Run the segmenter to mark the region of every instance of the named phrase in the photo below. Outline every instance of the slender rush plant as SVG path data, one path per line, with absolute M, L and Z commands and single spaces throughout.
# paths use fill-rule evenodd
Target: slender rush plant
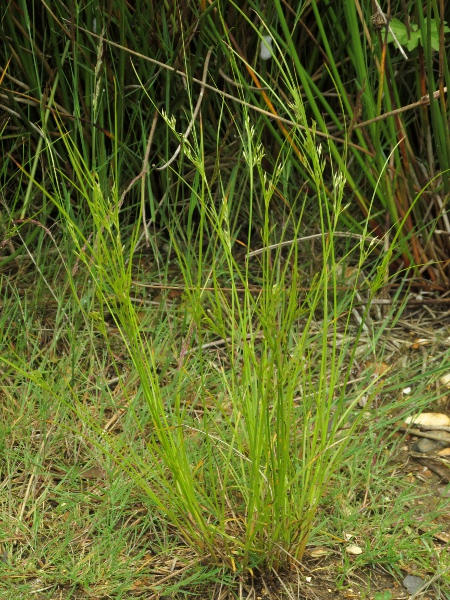
M 300 270 L 298 242 L 290 244 L 285 257 L 279 246 L 274 255 L 265 250 L 257 268 L 262 286 L 256 298 L 250 283 L 255 260 L 249 256 L 244 267 L 236 261 L 230 224 L 234 199 L 231 189 L 217 207 L 209 185 L 201 141 L 194 133 L 192 142 L 183 149 L 199 173 L 191 190 L 191 203 L 199 210 L 201 227 L 186 239 L 190 251 L 183 252 L 177 232 L 182 222 L 175 220 L 167 222 L 184 278 L 187 299 L 185 315 L 190 328 L 177 367 L 161 379 L 151 337 L 146 338 L 140 330 L 132 297 L 133 259 L 138 240 L 139 221 L 128 241 L 121 237 L 118 161 L 113 162 L 111 195 L 103 196 L 98 179 L 87 170 L 81 155 L 70 137 L 63 134 L 74 177 L 71 181 L 63 172 L 55 173 L 60 189 L 76 189 L 89 208 L 91 236 L 87 239 L 64 209 L 64 203 L 37 184 L 58 208 L 76 247 L 77 260 L 88 270 L 99 306 L 99 322 L 104 324 L 105 312 L 112 314 L 139 379 L 151 427 L 142 452 L 100 430 L 75 398 L 74 410 L 100 438 L 99 446 L 133 477 L 159 513 L 199 555 L 238 572 L 265 564 L 277 568 L 302 559 L 321 499 L 351 442 L 365 411 L 354 412 L 362 396 L 374 397 L 378 387 L 374 379 L 349 402 L 345 390 L 359 338 L 338 346 L 337 327 L 349 328 L 354 292 L 343 298 L 338 293 L 339 265 L 333 236 L 343 207 L 345 180 L 339 172 L 334 173 L 331 206 L 324 178 L 323 148 L 307 127 L 305 136 L 291 132 L 318 192 L 318 206 L 322 236 L 322 265 L 312 282 L 306 282 Z M 270 215 L 275 192 L 291 159 L 291 147 L 270 179 L 262 168 L 264 151 L 247 114 L 243 119 L 241 144 L 250 179 L 250 206 L 259 188 L 264 196 L 263 246 L 269 246 L 272 224 Z M 206 340 L 212 335 L 226 341 L 227 352 L 218 365 L 210 362 Z M 193 409 L 184 394 L 197 378 L 200 382 Z M 360 268 L 373 250 L 362 241 L 358 247 Z M 294 211 L 287 215 L 297 238 L 302 224 Z M 307 122 L 300 95 L 295 105 L 299 125 Z M 382 269 L 372 283 L 371 295 L 385 282 Z M 190 358 L 190 339 L 195 337 L 199 345 Z M 144 434 L 138 411 L 133 407 L 137 428 Z M 208 299 L 204 290 L 211 287 L 213 292 Z M 303 298 L 298 292 L 309 283 Z M 223 282 L 228 281 L 229 291 L 225 294 Z M 39 377 L 35 382 L 48 388 Z
M 423 176 L 397 112 L 409 73 L 394 74 L 399 59 L 390 59 L 388 41 L 370 35 L 364 26 L 368 17 L 357 2 L 328 3 L 323 13 L 316 1 L 291 13 L 277 0 L 270 6 L 250 2 L 244 10 L 231 2 L 187 10 L 186 20 L 165 5 L 157 12 L 152 2 L 141 12 L 122 0 L 106 15 L 100 7 L 58 6 L 54 14 L 45 3 L 35 20 L 25 6 L 8 5 L 3 24 L 12 58 L 3 61 L 2 86 L 13 126 L 6 123 L 2 143 L 12 140 L 2 172 L 11 212 L 10 238 L 37 219 L 57 222 L 68 252 L 74 252 L 77 262 L 65 274 L 85 319 L 108 339 L 107 314 L 113 319 L 140 383 L 140 395 L 130 399 L 129 409 L 141 446 L 128 444 L 128 430 L 121 437 L 101 429 L 69 385 L 57 398 L 87 424 L 94 443 L 132 476 L 158 515 L 202 558 L 240 572 L 264 565 L 278 568 L 303 558 L 322 497 L 354 441 L 365 410 L 354 410 L 364 395 L 366 410 L 378 390 L 378 380 L 370 380 L 349 399 L 346 390 L 361 333 L 369 331 L 363 317 L 356 336 L 349 336 L 357 283 L 340 291 L 344 260 L 354 260 L 360 272 L 373 257 L 372 232 L 393 236 L 372 272 L 364 318 L 368 315 L 371 299 L 385 282 L 390 261 L 401 254 L 405 271 L 409 261 L 428 262 L 424 247 L 414 231 L 415 222 L 426 228 L 436 218 L 446 224 L 444 195 L 430 210 L 414 206 Z M 179 308 L 162 309 L 164 327 L 142 332 L 134 304 L 135 261 L 146 240 L 140 229 L 143 218 L 148 242 L 161 262 L 161 254 L 148 229 L 157 225 L 167 237 L 184 293 Z M 443 88 L 434 103 L 431 16 L 439 23 L 440 89 L 449 76 L 442 53 L 445 28 L 438 7 L 432 2 L 427 22 L 418 10 L 423 36 L 428 42 L 415 86 L 428 88 L 433 117 L 428 140 L 447 114 Z M 288 231 L 296 241 L 315 219 L 321 238 L 314 277 L 302 271 L 300 241 L 280 246 Z M 340 258 L 336 233 L 343 223 L 362 232 L 360 242 Z M 442 193 L 447 194 L 445 139 L 441 140 L 438 157 L 428 148 Z M 19 358 L 4 362 L 51 393 L 45 373 L 36 374 Z M 269 32 L 273 39 L 273 61 L 257 72 L 258 43 Z M 92 304 L 86 309 L 77 288 L 77 268 L 90 275 Z M 230 14 L 244 17 L 242 31 L 232 31 Z M 169 284 L 170 257 L 158 275 Z M 9 189 L 16 173 L 27 174 L 12 193 Z M 315 49 L 308 63 L 301 58 L 313 39 Z M 163 359 L 154 349 L 168 345 L 173 354 Z M 438 260 L 446 250 L 426 240 Z M 177 318 L 185 327 L 173 334 L 169 324 Z M 2 259 L 4 267 L 17 257 L 15 251 Z M 224 94 L 215 83 L 220 80 L 232 89 Z M 251 244 L 260 244 L 261 255 L 251 254 Z M 23 244 L 26 249 L 34 240 L 30 233 Z M 211 356 L 214 343 L 224 350 Z M 48 60 L 57 54 L 55 72 Z M 355 201 L 365 218 L 355 214 Z M 259 16 L 256 27 L 248 14 Z

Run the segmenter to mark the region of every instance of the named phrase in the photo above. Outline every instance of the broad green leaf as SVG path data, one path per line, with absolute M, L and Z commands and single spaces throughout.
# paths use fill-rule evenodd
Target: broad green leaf
M 399 44 L 406 47 L 408 51 L 413 51 L 419 44 L 425 45 L 422 39 L 422 32 L 417 25 L 412 25 L 410 28 L 410 32 L 409 36 L 405 25 L 399 20 L 394 18 L 390 22 L 390 27 L 396 37 Z M 439 34 L 436 21 L 434 18 L 431 22 L 431 37 L 430 41 L 431 47 L 434 51 L 439 51 Z M 424 18 L 424 24 L 425 34 L 424 38 L 426 43 L 427 18 Z M 388 38 L 388 42 L 394 42 L 394 38 L 389 31 Z M 448 33 L 450 29 L 444 21 L 444 33 Z

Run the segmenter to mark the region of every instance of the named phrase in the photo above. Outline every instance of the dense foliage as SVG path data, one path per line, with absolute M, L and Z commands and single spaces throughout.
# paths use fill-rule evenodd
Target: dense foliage
M 166 164 L 191 124 L 190 143 L 203 146 L 209 183 L 218 199 L 223 192 L 223 181 L 236 181 L 235 219 L 249 220 L 249 208 L 243 200 L 250 183 L 239 136 L 248 117 L 265 152 L 263 167 L 269 172 L 289 156 L 289 176 L 283 177 L 277 192 L 279 204 L 293 205 L 300 189 L 314 201 L 315 188 L 291 135 L 301 135 L 294 94 L 301 94 L 308 123 L 315 124 L 317 140 L 326 148 L 325 159 L 335 161 L 346 177 L 347 210 L 341 215 L 345 225 L 358 232 L 362 218 L 370 216 L 369 229 L 378 235 L 390 233 L 404 239 L 402 264 L 428 265 L 424 275 L 431 281 L 447 282 L 450 224 L 445 211 L 450 191 L 450 143 L 446 87 L 450 78 L 447 59 L 449 7 L 442 1 L 390 3 L 390 21 L 397 45 L 375 3 L 317 1 L 293 3 L 271 2 L 173 2 L 44 3 L 37 0 L 7 3 L 2 13 L 1 84 L 2 195 L 4 220 L 26 229 L 29 238 L 37 234 L 17 219 L 34 218 L 49 226 L 55 214 L 40 192 L 18 168 L 26 169 L 46 190 L 58 185 L 60 177 L 74 178 L 62 133 L 68 133 L 88 170 L 95 172 L 102 190 L 107 193 L 114 181 L 124 193 L 123 220 L 132 222 L 142 204 L 149 220 L 161 226 L 171 208 L 183 213 L 196 170 L 189 158 L 189 145 L 165 171 L 153 167 Z M 76 219 L 84 219 L 82 202 L 73 188 L 66 199 L 66 207 Z M 260 60 L 261 37 L 269 35 L 273 38 L 272 59 Z M 202 89 L 204 93 L 198 112 L 192 117 Z M 252 216 L 257 226 L 257 209 Z

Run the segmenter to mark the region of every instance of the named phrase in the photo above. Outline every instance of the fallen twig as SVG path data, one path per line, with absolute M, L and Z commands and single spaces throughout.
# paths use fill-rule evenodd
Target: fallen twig
M 291 240 L 281 242 L 267 246 L 257 250 L 251 252 L 247 255 L 247 259 L 254 256 L 258 255 L 268 250 L 293 244 L 293 243 L 306 241 L 323 237 L 327 237 L 331 234 L 327 233 L 319 233 Z M 357 239 L 361 241 L 367 241 L 371 244 L 377 244 L 382 242 L 381 238 L 367 236 L 346 232 L 333 232 L 332 235 L 336 237 L 348 238 Z

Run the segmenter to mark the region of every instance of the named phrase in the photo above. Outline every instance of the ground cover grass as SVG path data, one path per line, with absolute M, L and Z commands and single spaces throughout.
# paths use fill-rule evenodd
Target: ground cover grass
M 219 590 L 239 594 L 239 581 L 245 589 L 260 578 L 270 578 L 270 567 L 256 560 L 243 570 L 237 552 L 221 562 L 186 543 L 185 532 L 173 524 L 169 498 L 165 513 L 152 500 L 151 494 L 160 487 L 149 445 L 155 436 L 154 422 L 133 363 L 113 316 L 105 315 L 106 336 L 99 331 L 98 304 L 89 307 L 90 320 L 60 282 L 52 286 L 64 307 L 61 311 L 47 293 L 35 294 L 35 276 L 27 282 L 3 281 L 2 358 L 13 361 L 14 369 L 2 362 L 3 449 L 2 453 L 3 597 L 16 598 L 39 592 L 38 597 L 132 597 L 136 594 L 174 595 L 181 591 L 215 597 Z M 353 433 L 346 452 L 342 453 L 333 479 L 322 490 L 318 511 L 313 520 L 306 554 L 337 552 L 341 558 L 330 572 L 344 592 L 354 570 L 379 566 L 399 576 L 401 569 L 423 574 L 445 568 L 445 551 L 441 554 L 431 535 L 443 527 L 437 516 L 445 514 L 444 504 L 434 501 L 427 516 L 414 501 L 429 496 L 407 477 L 392 477 L 399 444 L 388 427 L 404 415 L 436 400 L 436 388 L 430 388 L 430 378 L 446 365 L 446 349 L 428 364 L 427 375 L 416 376 L 421 360 L 412 359 L 377 384 L 377 406 L 366 412 L 367 421 Z M 248 439 L 233 440 L 233 412 L 242 400 L 230 387 L 245 377 L 245 362 L 240 366 L 224 337 L 218 339 L 216 327 L 202 326 L 202 339 L 196 331 L 190 334 L 186 319 L 186 301 L 184 297 L 148 299 L 137 286 L 133 297 L 140 298 L 140 330 L 151 338 L 166 415 L 171 427 L 182 410 L 188 468 L 211 502 L 215 496 L 225 501 L 224 520 L 240 521 L 238 535 L 243 533 L 242 488 L 245 472 L 226 479 L 226 466 L 237 452 L 247 464 L 251 449 Z M 325 380 L 334 384 L 334 399 L 344 390 L 347 406 L 373 386 L 373 372 L 363 370 L 367 356 L 392 361 L 381 340 L 376 344 L 355 325 L 345 325 L 345 320 L 326 341 L 325 352 L 334 339 L 345 343 L 339 377 L 332 381 L 330 371 Z M 299 572 L 303 588 L 307 572 L 291 558 L 292 568 L 277 568 L 288 590 L 294 593 Z M 307 353 L 312 364 L 321 351 L 321 328 L 311 327 Z M 264 349 L 259 339 L 252 362 L 252 384 L 261 385 L 258 361 L 264 360 Z M 301 428 L 305 418 L 301 405 L 306 391 L 299 390 L 291 428 Z M 346 556 L 347 533 L 365 550 L 361 557 Z M 146 255 L 134 274 L 138 280 L 146 269 L 148 280 L 154 281 L 158 272 L 149 273 Z M 351 376 L 345 376 L 345 364 L 356 341 L 356 349 Z M 401 393 L 406 381 L 413 384 L 414 394 L 406 397 Z M 317 387 L 317 370 L 309 364 L 309 377 Z M 79 294 L 83 299 L 91 284 L 87 279 Z M 180 358 L 184 345 L 183 376 L 180 382 Z M 363 414 L 360 407 L 351 412 L 354 419 Z M 167 491 L 173 499 L 178 492 L 172 487 Z M 162 464 L 168 484 L 173 481 Z M 368 588 L 366 597 L 373 597 L 374 589 Z M 182 408 L 175 406 L 178 392 Z M 214 310 L 213 298 L 205 303 Z M 227 529 L 236 535 L 233 522 Z M 418 533 L 417 522 L 426 533 Z M 293 326 L 292 336 L 300 335 Z
M 447 273 L 421 253 L 410 223 L 425 192 L 416 176 L 399 213 L 387 203 L 401 186 L 393 175 L 401 143 L 382 126 L 369 129 L 373 139 L 358 134 L 358 149 L 350 138 L 354 121 L 342 120 L 338 148 L 332 135 L 337 109 L 352 118 L 336 64 L 329 65 L 337 100 L 325 124 L 311 100 L 313 60 L 306 72 L 293 53 L 293 39 L 273 35 L 279 58 L 289 47 L 294 65 L 281 57 L 251 73 L 255 87 L 262 82 L 290 128 L 253 111 L 259 104 L 243 75 L 245 54 L 220 11 L 214 12 L 194 55 L 188 41 L 179 46 L 174 31 L 189 40 L 193 31 L 164 9 L 155 19 L 158 37 L 177 67 L 198 76 L 171 83 L 173 72 L 142 58 L 153 56 L 146 41 L 139 39 L 139 67 L 125 58 L 127 41 L 143 35 L 123 2 L 99 31 L 101 13 L 78 10 L 71 17 L 72 34 L 64 26 L 67 13 L 58 16 L 65 43 L 55 37 L 54 21 L 47 39 L 35 31 L 37 19 L 24 9 L 23 43 L 31 43 L 31 31 L 45 48 L 59 48 L 55 75 L 47 81 L 33 66 L 46 58 L 33 42 L 29 54 L 19 45 L 14 55 L 21 79 L 7 77 L 11 115 L 29 127 L 30 143 L 26 148 L 14 127 L 1 174 L 5 228 L 2 242 L 1 391 L 4 416 L 1 487 L 4 597 L 113 597 L 197 595 L 209 597 L 307 594 L 311 576 L 323 596 L 350 589 L 353 573 L 431 574 L 446 593 L 449 559 L 434 535 L 442 529 L 446 502 L 417 487 L 415 478 L 395 476 L 402 437 L 393 426 L 406 415 L 431 405 L 446 394 L 435 383 L 449 363 L 445 327 L 436 335 L 436 352 L 425 360 L 407 356 L 408 341 L 389 346 L 422 269 L 431 283 Z M 225 48 L 234 96 L 223 102 L 205 92 Z M 445 216 L 430 209 L 420 223 L 423 240 Z M 4 20 L 11 50 L 17 41 L 17 14 L 10 10 Z M 9 87 L 19 81 L 26 86 L 27 118 Z M 432 182 L 445 191 L 445 143 L 439 147 L 442 170 Z M 275 5 L 280 32 L 294 31 L 300 14 L 288 23 Z M 33 94 L 40 98 L 39 132 L 32 126 Z M 374 159 L 352 172 L 351 167 L 374 145 Z M 375 226 L 388 207 L 391 221 L 383 220 L 384 239 Z M 378 585 L 366 582 L 362 594 L 374 598 Z M 345 552 L 351 541 L 363 552 L 357 556 Z M 44 25 L 53 14 L 46 7 L 39 17 Z M 357 213 L 349 191 L 357 196 L 362 213 Z M 246 22 L 257 43 L 262 33 Z M 206 42 L 209 36 L 219 44 L 213 53 Z M 383 361 L 392 368 L 386 374 L 378 370 Z M 106 35 L 117 28 L 120 43 Z M 313 9 L 319 30 L 324 24 Z M 402 393 L 407 382 L 413 394 Z
M 200 221 L 185 238 L 177 234 L 181 220 L 168 221 L 170 257 L 137 250 L 139 227 L 124 241 L 121 236 L 119 194 L 104 199 L 73 147 L 72 164 L 92 213 L 85 221 L 89 236 L 73 224 L 72 253 L 64 255 L 50 234 L 33 272 L 25 262 L 21 272 L 31 279 L 28 286 L 20 274 L 4 279 L 2 364 L 7 428 L 4 439 L 4 515 L 10 515 L 5 533 L 5 566 L 10 594 L 29 593 L 37 587 L 50 598 L 58 588 L 66 593 L 120 597 L 143 592 L 174 594 L 179 590 L 215 594 L 219 583 L 232 594 L 237 584 L 301 567 L 308 543 L 342 547 L 349 531 L 366 549 L 356 565 L 382 565 L 394 573 L 425 560 L 426 569 L 445 568 L 441 554 L 428 545 L 410 546 L 417 534 L 414 508 L 407 508 L 418 491 L 403 481 L 383 490 L 389 460 L 397 450 L 387 428 L 404 415 L 435 400 L 435 388 L 429 385 L 446 367 L 447 353 L 441 354 L 423 376 L 401 373 L 380 377 L 372 371 L 385 355 L 384 337 L 403 313 L 400 299 L 376 327 L 371 323 L 370 302 L 384 282 L 389 259 L 375 257 L 370 243 L 337 247 L 340 238 L 323 234 L 316 259 L 303 262 L 299 241 L 255 256 L 233 254 L 226 210 L 200 197 Z M 268 247 L 272 228 L 269 196 L 266 202 L 263 242 Z M 319 190 L 323 183 L 319 151 L 309 145 Z M 338 219 L 323 210 L 323 229 L 331 234 Z M 285 229 L 298 236 L 302 220 L 291 223 L 287 213 Z M 339 570 L 344 580 L 356 564 L 344 559 Z M 430 537 L 435 528 L 430 524 L 443 507 L 438 503 L 428 515 Z M 415 383 L 415 394 L 404 399 L 405 378 Z M 156 283 L 160 298 L 147 298 L 141 293 Z M 335 176 L 337 214 L 343 190 Z M 358 313 L 355 303 L 362 292 L 365 299 Z M 256 153 L 249 135 L 248 155 Z M 48 194 L 64 215 L 59 199 Z M 385 449 L 380 454 L 378 443 L 384 437 Z M 355 265 L 346 278 L 346 265 Z

